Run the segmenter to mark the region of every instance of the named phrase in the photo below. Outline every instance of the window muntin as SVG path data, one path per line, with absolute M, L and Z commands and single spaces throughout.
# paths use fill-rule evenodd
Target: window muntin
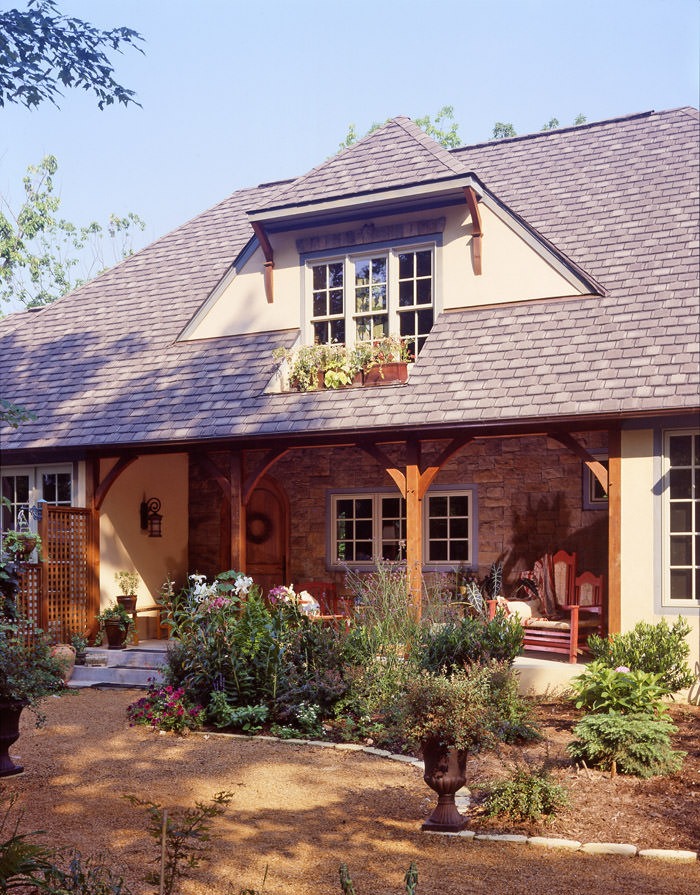
M 405 560 L 406 540 L 406 501 L 395 493 L 363 493 L 331 494 L 330 507 L 331 520 L 330 565 L 370 565 L 377 558 L 392 561 Z M 473 488 L 430 491 L 423 503 L 423 561 L 426 565 L 451 567 L 457 564 L 469 565 L 473 562 L 474 535 Z
M 700 432 L 690 432 L 666 433 L 665 444 L 666 483 L 664 508 L 665 516 L 665 587 L 666 603 L 670 605 L 697 605 L 700 601 Z
M 309 262 L 311 301 L 310 328 L 314 344 L 340 343 L 345 344 L 377 340 L 389 335 L 405 337 L 413 357 L 420 351 L 433 325 L 435 314 L 434 250 L 433 246 L 347 255 L 341 260 Z

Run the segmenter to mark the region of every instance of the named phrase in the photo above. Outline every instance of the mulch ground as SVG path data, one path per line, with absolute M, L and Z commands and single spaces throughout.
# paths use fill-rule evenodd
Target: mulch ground
M 342 860 L 349 864 L 358 895 L 397 895 L 403 891 L 403 875 L 412 860 L 419 865 L 418 895 L 465 895 L 469 893 L 548 895 L 559 892 L 686 895 L 700 891 L 700 865 L 544 851 L 528 846 L 467 840 L 420 833 L 419 826 L 435 800 L 416 768 L 365 754 L 266 741 L 195 735 L 183 739 L 127 725 L 125 706 L 140 695 L 134 691 L 90 690 L 47 701 L 48 726 L 35 730 L 29 713 L 23 713 L 21 737 L 11 751 L 25 764 L 25 774 L 1 781 L 0 791 L 19 794 L 23 812 L 21 830 L 46 830 L 44 840 L 58 847 L 105 854 L 138 895 L 155 891 L 143 882 L 147 865 L 157 854 L 156 844 L 145 834 L 145 812 L 122 798 L 127 793 L 158 802 L 172 809 L 210 798 L 218 790 L 234 792 L 229 812 L 215 823 L 216 839 L 211 857 L 182 886 L 183 895 L 237 895 L 246 888 L 260 889 L 266 871 L 265 895 L 339 895 L 338 867 Z M 681 730 L 676 747 L 690 752 L 682 771 L 672 777 L 641 781 L 590 773 L 576 776 L 561 755 L 574 715 L 557 702 L 541 707 L 549 743 L 528 748 L 529 759 L 537 763 L 547 751 L 571 793 L 572 805 L 553 824 L 536 832 L 589 841 L 629 842 L 641 847 L 700 848 L 700 709 L 685 706 L 673 710 Z M 501 756 L 481 756 L 467 764 L 472 786 L 515 760 L 515 750 Z

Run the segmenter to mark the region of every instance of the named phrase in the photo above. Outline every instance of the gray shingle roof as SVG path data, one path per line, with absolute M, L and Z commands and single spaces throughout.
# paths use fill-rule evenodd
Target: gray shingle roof
M 465 173 L 463 165 L 408 118 L 400 117 L 391 120 L 383 126 L 282 188 L 265 203 L 255 206 L 255 210 L 278 208 L 352 196 L 362 193 L 428 182 Z
M 177 337 L 252 235 L 245 211 L 352 187 L 328 185 L 327 176 L 337 159 L 375 155 L 370 137 L 294 183 L 240 191 L 75 292 L 37 313 L 14 315 L 0 323 L 0 394 L 37 412 L 37 421 L 0 432 L 3 449 L 128 445 L 137 443 L 338 432 L 349 429 L 531 421 L 542 417 L 645 413 L 696 408 L 699 400 L 698 209 L 698 114 L 692 109 L 638 115 L 576 128 L 462 148 L 450 153 L 436 146 L 430 159 L 423 154 L 425 135 L 416 144 L 415 126 L 399 118 L 378 133 L 381 146 L 388 133 L 407 140 L 403 150 L 419 153 L 429 179 L 446 172 L 444 155 L 456 170 L 474 171 L 489 189 L 605 287 L 606 296 L 491 306 L 441 314 L 406 386 L 296 394 L 267 394 L 263 391 L 273 371 L 272 348 L 293 342 L 296 334 L 289 331 L 178 343 Z M 385 163 L 379 151 L 363 182 L 366 190 L 386 184 Z M 395 163 L 398 149 L 384 147 Z M 361 167 L 351 177 L 357 190 Z

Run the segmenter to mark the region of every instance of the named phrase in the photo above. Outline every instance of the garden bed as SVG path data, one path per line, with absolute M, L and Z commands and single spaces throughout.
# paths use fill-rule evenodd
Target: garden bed
M 419 827 L 434 801 L 416 768 L 364 754 L 260 740 L 194 735 L 184 738 L 127 725 L 125 707 L 139 695 L 133 691 L 87 691 L 47 701 L 48 727 L 37 731 L 25 712 L 20 739 L 12 751 L 22 757 L 26 774 L 3 781 L 2 792 L 19 794 L 24 812 L 22 830 L 44 829 L 51 845 L 76 846 L 84 853 L 108 852 L 138 894 L 154 891 L 143 883 L 144 865 L 155 849 L 145 832 L 145 814 L 121 798 L 126 792 L 173 806 L 190 805 L 224 788 L 235 792 L 228 814 L 216 824 L 218 839 L 214 859 L 194 873 L 196 879 L 183 885 L 184 895 L 237 895 L 246 887 L 261 888 L 265 867 L 269 867 L 265 895 L 338 895 L 337 870 L 341 860 L 350 864 L 358 895 L 399 895 L 404 871 L 414 859 L 420 868 L 418 895 L 461 895 L 466 892 L 546 894 L 565 891 L 596 895 L 613 887 L 618 895 L 661 890 L 667 895 L 688 895 L 700 888 L 700 866 L 536 851 L 531 847 L 470 841 L 420 833 Z M 677 706 L 671 712 L 680 729 L 673 745 L 690 753 L 680 773 L 645 781 L 594 773 L 575 776 L 562 757 L 576 713 L 562 703 L 550 702 L 539 707 L 547 741 L 524 747 L 502 747 L 503 760 L 522 751 L 538 762 L 547 754 L 560 766 L 554 772 L 571 789 L 572 805 L 544 833 L 589 841 L 626 841 L 637 846 L 694 849 L 700 844 L 700 709 Z M 495 774 L 502 764 L 496 756 L 484 754 L 468 762 L 469 786 Z

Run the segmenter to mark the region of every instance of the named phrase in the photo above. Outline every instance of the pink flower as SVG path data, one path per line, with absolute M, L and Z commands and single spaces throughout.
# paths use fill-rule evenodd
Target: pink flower
M 629 667 L 623 666 L 618 666 L 615 670 L 616 672 L 621 673 L 629 673 L 630 671 Z

